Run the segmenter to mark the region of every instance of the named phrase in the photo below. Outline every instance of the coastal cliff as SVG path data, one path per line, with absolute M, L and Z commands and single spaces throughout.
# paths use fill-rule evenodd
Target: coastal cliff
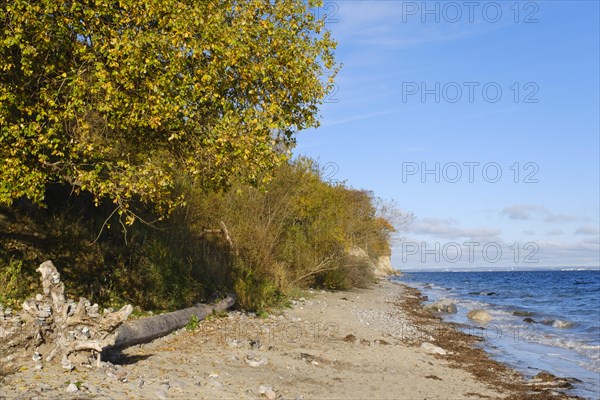
M 349 257 L 353 263 L 365 263 L 369 266 L 375 277 L 380 278 L 386 277 L 392 275 L 400 275 L 400 271 L 394 269 L 391 263 L 391 257 L 387 255 L 384 255 L 376 257 L 372 257 L 363 249 L 357 246 L 355 246 L 348 251 Z

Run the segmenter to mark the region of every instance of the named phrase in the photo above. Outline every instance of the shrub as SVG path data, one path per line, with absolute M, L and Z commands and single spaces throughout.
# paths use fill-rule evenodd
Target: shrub
M 340 183 L 333 184 L 323 181 L 319 165 L 313 160 L 302 158 L 283 165 L 273 172 L 274 179 L 262 190 L 238 182 L 227 191 L 208 191 L 184 181 L 179 183 L 179 189 L 189 201 L 164 220 L 148 224 L 138 223 L 124 229 L 110 202 L 94 205 L 92 197 L 83 193 L 75 196 L 64 186 L 50 186 L 46 197 L 50 203 L 46 210 L 24 202 L 13 206 L 11 212 L 19 217 L 8 223 L 0 221 L 0 243 L 5 250 L 0 256 L 0 282 L 8 289 L 2 292 L 5 297 L 21 299 L 38 291 L 36 267 L 46 259 L 52 259 L 63 275 L 67 290 L 74 296 L 85 296 L 106 306 L 118 306 L 128 302 L 144 309 L 172 310 L 234 291 L 237 296 L 237 307 L 262 312 L 270 307 L 283 304 L 288 294 L 310 286 L 337 290 L 369 286 L 374 280 L 369 258 L 390 254 L 390 240 L 395 229 L 381 213 L 372 192 L 352 189 Z M 139 205 L 136 212 L 143 220 L 152 221 L 157 218 L 150 209 Z M 363 258 L 351 257 L 351 249 L 359 247 L 365 251 Z

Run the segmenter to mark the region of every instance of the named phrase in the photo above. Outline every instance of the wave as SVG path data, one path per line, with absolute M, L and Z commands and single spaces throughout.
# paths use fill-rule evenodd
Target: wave
M 553 327 L 560 329 L 567 329 L 575 327 L 577 325 L 575 322 L 559 320 L 555 320 L 552 324 Z
M 565 272 L 578 271 L 596 271 L 599 269 L 596 267 L 581 267 L 579 268 L 563 268 L 559 270 Z
M 551 319 L 547 319 L 540 321 L 540 322 L 545 325 L 551 326 L 558 329 L 569 329 L 574 327 L 577 326 L 577 323 L 570 321 L 566 321 L 558 319 L 555 320 Z
M 461 298 L 454 298 L 455 303 L 462 306 L 466 309 L 468 310 L 477 309 L 485 309 L 489 311 L 491 311 L 490 309 L 492 305 L 489 303 L 469 299 Z
M 594 372 L 600 372 L 600 345 L 594 345 L 583 343 L 577 340 L 546 336 L 540 336 L 538 341 L 539 343 L 565 349 L 573 350 L 579 354 L 582 355 L 588 359 L 588 361 L 580 360 L 579 365 Z

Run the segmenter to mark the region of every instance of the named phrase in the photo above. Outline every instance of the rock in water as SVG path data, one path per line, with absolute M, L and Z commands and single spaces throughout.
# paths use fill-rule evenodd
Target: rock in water
M 492 320 L 492 318 L 490 314 L 485 310 L 479 309 L 474 309 L 476 310 L 471 310 L 467 315 L 468 318 L 475 321 L 482 322 L 488 322 Z
M 457 313 L 457 308 L 454 302 L 450 300 L 446 299 L 444 299 L 431 304 L 425 307 L 428 309 L 436 312 L 453 313 Z

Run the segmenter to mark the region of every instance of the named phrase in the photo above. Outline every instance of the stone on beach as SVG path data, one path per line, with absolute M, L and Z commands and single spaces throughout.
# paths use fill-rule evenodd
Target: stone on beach
M 245 362 L 252 367 L 259 367 L 268 364 L 268 359 L 265 357 L 257 357 L 250 353 L 251 354 L 246 355 Z
M 457 313 L 457 308 L 454 302 L 450 300 L 446 299 L 442 300 L 440 300 L 426 306 L 427 309 L 437 312 L 452 313 Z
M 270 400 L 274 400 L 277 397 L 275 392 L 272 387 L 268 386 L 261 385 L 260 387 L 259 385 L 259 391 L 260 395 L 265 397 Z
M 75 393 L 79 390 L 76 384 L 72 383 L 71 382 L 65 390 L 66 392 L 71 393 Z
M 475 321 L 482 322 L 488 322 L 492 320 L 492 318 L 490 314 L 485 310 L 479 309 L 475 309 L 468 312 L 467 316 L 468 318 Z
M 424 350 L 427 354 L 433 354 L 446 355 L 447 353 L 445 350 L 440 347 L 439 347 L 427 342 L 421 344 L 420 348 Z

